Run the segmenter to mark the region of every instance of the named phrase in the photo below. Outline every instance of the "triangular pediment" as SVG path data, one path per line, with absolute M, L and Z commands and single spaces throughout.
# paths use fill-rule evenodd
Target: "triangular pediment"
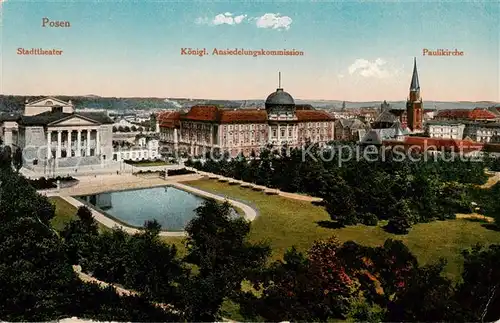
M 71 106 L 73 105 L 69 102 L 64 101 L 53 97 L 45 97 L 26 104 L 27 107 L 32 107 L 30 106 L 38 107 L 42 106 L 46 107 L 57 106 Z
M 73 116 L 66 117 L 53 122 L 48 125 L 51 126 L 81 126 L 100 125 L 100 123 L 96 121 L 89 118 L 78 115 L 71 115 Z

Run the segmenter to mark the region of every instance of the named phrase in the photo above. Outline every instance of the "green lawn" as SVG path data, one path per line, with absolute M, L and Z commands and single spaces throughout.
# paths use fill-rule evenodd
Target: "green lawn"
M 54 229 L 59 232 L 63 230 L 66 224 L 67 223 L 76 218 L 77 208 L 60 197 L 49 197 L 49 201 L 56 207 L 55 212 L 55 217 L 51 220 L 51 224 Z M 97 223 L 100 231 L 108 230 L 104 225 Z
M 436 262 L 441 256 L 447 260 L 446 274 L 451 278 L 458 279 L 462 268 L 460 251 L 477 243 L 500 243 L 500 232 L 484 228 L 481 222 L 475 222 L 468 220 L 459 220 L 437 221 L 429 223 L 415 225 L 408 235 L 395 235 L 385 232 L 380 226 L 374 227 L 360 225 L 337 229 L 327 228 L 317 223 L 323 221 L 329 221 L 329 217 L 323 207 L 315 206 L 310 203 L 277 196 L 267 195 L 262 192 L 257 192 L 250 189 L 219 182 L 215 180 L 204 179 L 196 181 L 186 182 L 185 184 L 240 200 L 247 201 L 259 211 L 259 216 L 253 221 L 250 236 L 251 242 L 268 241 L 273 249 L 272 259 L 280 259 L 286 249 L 294 245 L 300 250 L 305 251 L 310 247 L 315 240 L 325 239 L 333 235 L 342 241 L 352 240 L 358 243 L 369 246 L 376 246 L 381 244 L 388 238 L 401 239 L 418 258 L 421 264 Z M 169 238 L 169 242 L 175 241 L 180 246 L 181 238 Z

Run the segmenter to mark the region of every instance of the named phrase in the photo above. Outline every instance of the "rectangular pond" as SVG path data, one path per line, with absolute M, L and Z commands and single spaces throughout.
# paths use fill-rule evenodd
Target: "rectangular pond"
M 185 227 L 196 215 L 195 209 L 203 204 L 204 198 L 171 186 L 110 192 L 75 197 L 89 204 L 99 211 L 121 222 L 134 227 L 142 227 L 146 221 L 156 219 L 161 225 L 163 230 L 172 231 L 183 231 Z M 232 215 L 237 215 L 236 211 L 232 210 Z

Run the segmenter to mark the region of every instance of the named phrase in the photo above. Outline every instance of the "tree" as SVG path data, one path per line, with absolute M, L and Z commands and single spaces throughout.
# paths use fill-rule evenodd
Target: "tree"
M 197 216 L 189 223 L 185 229 L 188 235 L 186 245 L 189 250 L 184 260 L 195 265 L 199 268 L 199 273 L 186 279 L 182 287 L 182 311 L 186 321 L 213 321 L 219 318 L 218 311 L 225 297 L 230 296 L 241 290 L 241 283 L 243 279 L 248 277 L 253 271 L 263 266 L 267 257 L 270 253 L 269 246 L 262 244 L 251 244 L 245 239 L 250 230 L 250 223 L 240 217 L 234 219 L 231 215 L 231 208 L 228 202 L 221 204 L 213 200 L 208 200 L 196 210 Z
M 453 283 L 447 278 L 443 277 L 442 272 L 446 263 L 442 260 L 438 263 L 414 269 L 409 276 L 404 287 L 394 296 L 393 300 L 389 302 L 387 315 L 385 321 L 429 321 L 434 322 L 449 321 L 453 321 L 454 314 L 449 310 L 458 307 L 452 300 L 454 292 Z
M 114 133 L 118 131 L 118 128 L 115 126 L 113 126 L 112 131 Z
M 12 163 L 12 152 L 10 146 L 2 146 L 4 147 L 0 147 L 0 167 L 5 169 L 9 169 L 11 167 Z
M 407 234 L 411 227 L 414 216 L 414 212 L 411 208 L 409 200 L 401 200 L 392 207 L 389 211 L 390 217 L 389 222 L 386 227 L 389 232 L 399 234 Z
M 92 212 L 85 206 L 80 206 L 76 215 L 78 220 L 72 220 L 66 225 L 61 234 L 65 240 L 66 246 L 66 252 L 71 264 L 75 265 L 80 264 L 85 268 L 96 249 L 96 239 L 98 235 L 98 228 L 97 223 L 93 217 Z
M 22 168 L 23 164 L 23 159 L 22 150 L 19 148 L 17 148 L 14 153 L 12 158 L 12 162 L 17 172 Z
M 456 300 L 464 311 L 466 316 L 463 320 L 470 321 L 492 322 L 500 319 L 500 244 L 494 244 L 487 247 L 477 245 L 470 249 L 463 251 L 464 263 L 464 268 L 462 276 L 462 282 L 458 288 L 456 296 Z
M 323 198 L 326 210 L 329 214 L 332 220 L 337 221 L 341 225 L 349 225 L 357 223 L 356 208 L 356 203 L 355 196 L 350 186 L 341 178 L 337 178 L 329 184 L 331 185 Z
M 137 128 L 135 125 L 131 127 L 131 131 L 134 132 L 138 131 L 137 130 Z

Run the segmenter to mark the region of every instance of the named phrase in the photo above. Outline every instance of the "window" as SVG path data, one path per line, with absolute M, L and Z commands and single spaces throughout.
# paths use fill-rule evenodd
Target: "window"
M 289 134 L 288 134 L 290 138 L 292 135 L 292 129 L 289 129 Z
M 277 130 L 275 129 L 273 129 L 273 137 L 276 137 L 277 135 Z
M 285 135 L 285 129 L 281 129 L 281 136 L 284 137 Z

